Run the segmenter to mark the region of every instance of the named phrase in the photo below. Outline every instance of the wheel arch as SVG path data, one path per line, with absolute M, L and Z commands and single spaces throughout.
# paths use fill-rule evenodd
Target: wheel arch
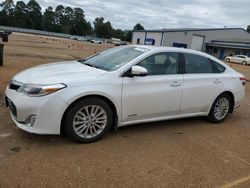
M 243 60 L 242 63 L 243 64 L 247 65 L 247 61 L 245 60 Z
M 230 111 L 228 112 L 233 113 L 235 104 L 235 98 L 232 92 L 230 91 L 225 91 L 221 93 L 215 98 L 217 99 L 220 95 L 225 94 L 227 94 L 231 99 L 232 104 L 230 108 Z
M 65 118 L 66 114 L 71 107 L 79 101 L 85 99 L 94 97 L 99 98 L 106 102 L 110 107 L 112 111 L 113 115 L 114 114 L 113 118 L 113 122 L 111 128 L 117 129 L 115 128 L 117 128 L 118 116 L 117 109 L 113 101 L 108 98 L 105 96 L 97 94 L 92 94 L 84 96 L 78 98 L 71 103 L 66 109 L 63 114 L 63 115 L 61 119 L 60 129 L 60 133 L 63 133 L 63 125 Z

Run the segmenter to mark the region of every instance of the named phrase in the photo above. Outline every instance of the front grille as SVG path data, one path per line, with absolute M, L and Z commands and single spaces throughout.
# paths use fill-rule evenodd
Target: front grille
M 23 84 L 14 80 L 13 79 L 9 85 L 9 89 L 14 90 L 16 90 L 17 91 Z

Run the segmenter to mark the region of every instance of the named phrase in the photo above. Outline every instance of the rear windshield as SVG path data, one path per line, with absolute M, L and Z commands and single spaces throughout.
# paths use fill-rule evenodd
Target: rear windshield
M 128 47 L 124 48 L 118 48 L 110 49 L 101 53 L 86 59 L 86 60 L 81 63 L 100 69 L 108 71 L 113 71 L 118 69 L 131 61 L 137 57 L 148 51 L 148 49 L 136 47 Z

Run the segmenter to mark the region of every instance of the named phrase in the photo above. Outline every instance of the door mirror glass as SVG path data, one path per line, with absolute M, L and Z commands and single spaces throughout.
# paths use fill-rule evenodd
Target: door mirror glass
M 140 66 L 136 65 L 138 66 L 133 66 L 131 69 L 131 76 L 144 76 L 148 75 L 148 70 L 145 68 L 141 66 Z

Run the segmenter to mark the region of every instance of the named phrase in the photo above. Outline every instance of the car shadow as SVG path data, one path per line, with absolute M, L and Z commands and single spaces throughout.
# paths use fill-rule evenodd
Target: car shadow
M 116 130 L 112 129 L 108 134 L 104 136 L 104 138 L 94 143 L 106 142 L 104 141 L 107 140 L 116 141 L 113 139 L 116 139 L 121 136 L 125 138 L 130 138 L 133 134 L 133 137 L 136 136 L 140 137 L 140 135 L 142 136 L 146 133 L 153 131 L 158 131 L 159 133 L 164 132 L 168 132 L 176 134 L 184 134 L 182 130 L 188 127 L 193 128 L 201 126 L 210 126 L 214 124 L 212 124 L 206 121 L 207 120 L 203 117 L 192 117 L 194 118 L 189 118 L 174 120 L 170 120 L 158 122 L 146 123 L 136 124 L 118 128 Z M 78 143 L 72 142 L 63 134 L 61 135 L 43 135 L 31 134 L 20 130 L 19 136 L 20 134 L 21 140 L 26 143 L 30 143 L 42 145 L 52 145 L 56 146 L 63 145 L 73 145 Z

